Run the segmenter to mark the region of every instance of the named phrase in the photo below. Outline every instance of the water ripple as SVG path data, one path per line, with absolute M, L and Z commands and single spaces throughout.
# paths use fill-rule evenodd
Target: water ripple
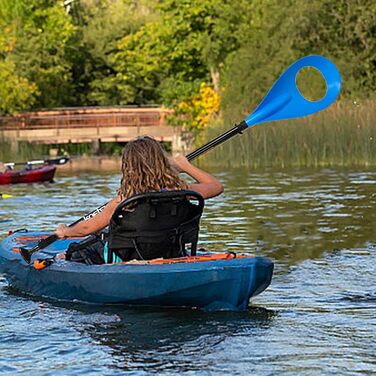
M 122 375 L 179 374 L 204 375 L 339 374 L 343 375 L 374 374 L 376 367 L 376 301 L 375 276 L 376 238 L 374 227 L 376 220 L 376 194 L 372 191 L 376 180 L 376 171 L 366 171 L 325 169 L 319 170 L 273 171 L 235 171 L 218 174 L 226 189 L 223 195 L 207 202 L 200 237 L 201 246 L 217 251 L 232 250 L 270 256 L 275 262 L 275 274 L 271 287 L 255 299 L 248 312 L 208 314 L 196 311 L 176 310 L 140 309 L 61 303 L 28 297 L 7 287 L 4 278 L 0 276 L 0 373 L 6 375 Z M 7 186 L 2 188 L 3 192 L 14 194 L 14 198 L 0 201 L 0 236 L 5 236 L 8 230 L 23 227 L 41 230 L 52 230 L 60 223 L 70 223 L 108 200 L 115 194 L 119 181 L 119 175 L 97 171 L 93 173 L 86 172 L 76 176 L 66 173 L 59 175 L 54 184 L 42 184 Z

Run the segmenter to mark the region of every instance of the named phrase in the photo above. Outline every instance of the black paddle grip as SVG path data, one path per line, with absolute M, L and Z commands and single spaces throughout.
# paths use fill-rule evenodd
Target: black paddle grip
M 214 139 L 196 150 L 188 154 L 186 157 L 189 161 L 193 160 L 195 158 L 227 140 L 238 134 L 241 134 L 244 130 L 248 128 L 248 126 L 245 121 L 242 121 L 242 122 L 236 125 L 232 128 L 223 134 Z
M 39 241 L 38 244 L 31 249 L 29 250 L 25 248 L 24 247 L 20 248 L 20 252 L 24 260 L 29 264 L 30 264 L 32 254 L 46 247 L 51 244 L 55 241 L 58 240 L 58 236 L 55 234 L 52 235 Z

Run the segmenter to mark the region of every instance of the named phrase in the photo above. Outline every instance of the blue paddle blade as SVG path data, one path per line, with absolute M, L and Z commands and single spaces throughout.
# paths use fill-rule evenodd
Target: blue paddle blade
M 309 115 L 320 111 L 324 109 L 334 102 L 340 92 L 341 82 L 341 78 L 338 70 L 334 64 L 325 57 L 313 55 L 301 58 L 294 63 L 282 74 L 269 91 L 265 97 L 252 114 L 245 119 L 246 124 L 250 127 L 260 123 L 277 120 L 281 120 Z M 304 98 L 299 91 L 296 85 L 296 80 L 297 74 L 301 69 L 306 67 L 314 67 L 322 74 L 326 82 L 327 88 L 325 96 L 320 101 L 310 101 Z

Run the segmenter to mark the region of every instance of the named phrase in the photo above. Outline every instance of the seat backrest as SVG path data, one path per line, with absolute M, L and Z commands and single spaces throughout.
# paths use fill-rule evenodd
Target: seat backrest
M 115 254 L 125 261 L 136 259 L 147 260 L 157 258 L 168 258 L 186 256 L 185 246 L 189 243 L 191 244 L 191 254 L 195 256 L 198 239 L 199 223 L 204 205 L 204 198 L 196 192 L 188 190 L 180 190 L 178 191 L 154 192 L 136 195 L 124 200 L 116 209 L 110 221 L 108 246 L 109 256 L 108 262 L 112 262 L 113 254 Z

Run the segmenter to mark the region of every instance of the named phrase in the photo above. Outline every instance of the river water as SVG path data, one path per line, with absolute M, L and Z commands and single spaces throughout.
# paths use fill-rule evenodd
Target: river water
M 25 296 L 8 288 L 4 279 L 0 275 L 0 373 L 34 375 L 142 375 L 155 374 L 220 375 L 271 375 L 275 374 L 300 375 L 352 375 L 376 374 L 376 170 L 342 169 L 302 170 L 256 171 L 236 170 L 217 174 L 225 186 L 225 194 L 207 202 L 202 224 L 201 245 L 212 250 L 246 251 L 271 258 L 275 263 L 275 272 L 271 286 L 252 301 L 248 311 L 241 313 L 205 313 L 193 310 L 116 308 L 54 302 Z M 26 227 L 32 230 L 51 230 L 59 223 L 70 223 L 108 200 L 116 190 L 120 178 L 115 173 L 60 171 L 53 184 L 2 186 L 0 192 L 13 194 L 14 198 L 0 201 L 0 233 L 3 237 L 8 230 Z

